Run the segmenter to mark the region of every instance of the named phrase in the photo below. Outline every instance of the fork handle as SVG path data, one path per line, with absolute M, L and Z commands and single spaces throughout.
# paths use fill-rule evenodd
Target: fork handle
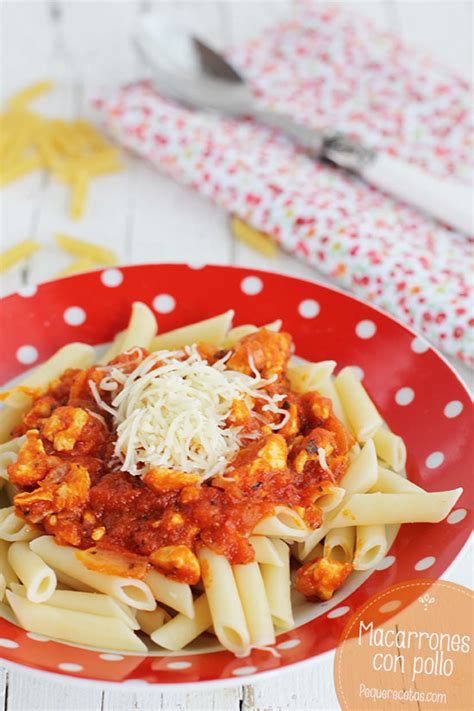
M 469 235 L 474 234 L 474 222 L 472 192 L 469 187 L 449 179 L 439 178 L 412 164 L 384 153 L 379 153 L 342 133 L 324 130 L 316 130 L 297 123 L 282 114 L 266 111 L 256 111 L 255 118 L 261 122 L 281 130 L 305 150 L 308 156 L 317 159 L 326 159 L 338 166 L 357 174 L 373 186 L 411 205 L 459 231 Z

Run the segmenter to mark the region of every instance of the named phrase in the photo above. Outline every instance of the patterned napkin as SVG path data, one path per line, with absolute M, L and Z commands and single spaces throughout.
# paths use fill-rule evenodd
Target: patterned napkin
M 96 100 L 103 124 L 119 142 L 155 164 L 158 169 L 207 196 L 258 229 L 273 235 L 284 249 L 304 259 L 359 296 L 383 308 L 423 334 L 444 351 L 468 363 L 474 363 L 473 271 L 471 242 L 424 215 L 374 189 L 354 177 L 304 156 L 283 135 L 248 121 L 226 120 L 202 113 L 189 111 L 158 96 L 147 82 L 139 82 Z M 312 127 L 335 127 L 364 139 L 368 144 L 418 164 L 438 175 L 468 182 L 473 171 L 473 133 L 470 90 L 467 82 L 412 48 L 406 47 L 395 37 L 376 29 L 369 21 L 335 4 L 319 4 L 299 6 L 299 17 L 284 22 L 255 41 L 229 53 L 230 60 L 247 76 L 262 106 L 281 111 Z

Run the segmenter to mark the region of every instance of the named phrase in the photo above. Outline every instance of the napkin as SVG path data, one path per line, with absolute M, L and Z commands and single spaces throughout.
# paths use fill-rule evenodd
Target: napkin
M 344 288 L 382 308 L 422 334 L 447 353 L 473 365 L 474 361 L 474 331 L 472 242 L 425 215 L 393 199 L 356 178 L 326 164 L 309 159 L 278 131 L 259 126 L 250 120 L 230 120 L 202 112 L 193 112 L 159 96 L 148 82 L 138 82 L 105 94 L 94 100 L 104 126 L 120 143 L 153 163 L 161 171 L 205 195 L 260 230 L 272 235 L 285 250 L 309 262 Z M 460 77 L 343 6 L 318 4 L 299 6 L 296 17 L 279 24 L 254 41 L 228 52 L 229 59 L 248 79 L 262 107 L 282 112 L 311 127 L 334 127 L 364 140 L 367 144 L 417 164 L 437 175 L 465 182 L 473 175 L 473 132 L 470 86 Z

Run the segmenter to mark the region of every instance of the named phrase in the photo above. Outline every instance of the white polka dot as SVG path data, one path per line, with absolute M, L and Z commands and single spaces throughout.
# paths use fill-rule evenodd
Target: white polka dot
M 451 512 L 447 519 L 448 524 L 456 524 L 463 520 L 466 516 L 468 512 L 464 509 L 458 509 Z
M 101 281 L 105 286 L 113 288 L 119 286 L 123 281 L 123 275 L 121 271 L 117 269 L 107 269 L 100 274 Z
M 396 392 L 395 396 L 395 400 L 398 405 L 402 406 L 406 406 L 410 404 L 414 400 L 415 394 L 414 390 L 409 387 L 403 387 Z
M 454 418 L 458 416 L 463 410 L 463 406 L 462 402 L 457 400 L 453 400 L 448 403 L 447 404 L 444 409 L 444 415 L 448 418 Z
M 358 380 L 362 381 L 364 377 L 364 372 L 361 367 L 354 365 L 352 365 L 350 366 Z
M 415 564 L 415 570 L 420 571 L 426 570 L 427 569 L 431 567 L 435 563 L 436 559 L 434 556 L 429 556 L 422 559 Z
M 99 656 L 102 660 L 109 661 L 121 661 L 125 658 L 121 655 L 104 653 L 105 654 L 100 654 Z
M 204 268 L 205 267 L 205 263 L 196 261 L 194 262 L 192 262 L 188 263 L 188 268 L 195 270 L 199 270 Z
M 22 287 L 18 290 L 18 293 L 21 297 L 26 298 L 30 298 L 36 294 L 37 292 L 37 286 L 33 284 L 29 285 L 26 285 Z
M 443 464 L 445 458 L 443 453 L 439 451 L 435 451 L 428 456 L 425 461 L 426 466 L 430 469 L 434 469 L 437 468 Z
M 375 335 L 376 331 L 376 326 L 374 322 L 370 320 L 361 320 L 356 326 L 355 331 L 357 336 L 362 339 L 370 339 Z
M 306 299 L 301 302 L 298 307 L 298 311 L 300 315 L 304 318 L 309 319 L 315 318 L 319 314 L 320 310 L 320 306 L 318 302 L 312 299 Z
M 241 283 L 241 289 L 245 294 L 250 295 L 255 295 L 261 292 L 263 288 L 263 284 L 262 280 L 258 277 L 254 276 L 248 276 L 243 279 Z
M 167 294 L 160 294 L 154 298 L 153 302 L 153 306 L 156 311 L 163 314 L 169 313 L 173 311 L 176 305 L 176 301 L 171 295 Z
M 13 649 L 19 647 L 18 643 L 12 640 L 4 638 L 0 638 L 0 647 L 9 648 Z
M 83 667 L 81 665 L 73 663 L 60 663 L 58 666 L 59 669 L 63 671 L 72 672 L 79 672 L 83 671 Z
M 71 326 L 78 326 L 84 323 L 86 319 L 86 312 L 80 307 L 76 306 L 72 306 L 65 310 L 63 316 L 66 323 Z
M 27 632 L 27 637 L 35 641 L 42 642 L 49 642 L 50 640 L 49 638 L 43 635 L 35 633 L 29 632 Z
M 384 613 L 388 613 L 393 611 L 399 608 L 402 604 L 400 600 L 393 600 L 386 603 L 379 608 L 379 612 Z
M 245 667 L 241 667 L 234 670 L 233 670 L 232 674 L 237 676 L 256 673 L 257 669 L 255 666 L 247 666 Z
M 276 649 L 282 650 L 291 649 L 301 644 L 301 640 L 297 639 L 289 639 L 291 640 L 284 641 L 276 645 Z
M 34 346 L 30 345 L 24 345 L 19 348 L 16 353 L 16 357 L 19 362 L 23 364 L 31 364 L 35 362 L 38 358 L 38 351 Z
M 328 612 L 327 617 L 331 619 L 335 619 L 343 616 L 349 612 L 351 607 L 347 606 L 342 606 L 337 608 L 336 608 Z
M 390 555 L 382 559 L 375 568 L 380 571 L 382 571 L 392 566 L 395 561 L 396 560 L 394 556 Z
M 419 337 L 415 337 L 411 342 L 411 348 L 413 352 L 420 354 L 426 352 L 429 348 L 429 344 L 423 339 Z
M 186 669 L 191 667 L 192 666 L 191 662 L 185 661 L 178 661 L 174 662 L 171 662 L 166 665 L 168 669 L 177 670 Z

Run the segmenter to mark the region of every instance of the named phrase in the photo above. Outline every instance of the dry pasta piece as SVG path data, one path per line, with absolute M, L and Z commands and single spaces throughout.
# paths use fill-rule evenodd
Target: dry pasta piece
M 81 218 L 83 214 L 89 186 L 89 176 L 85 170 L 80 170 L 75 177 L 72 186 L 71 205 L 70 212 L 72 219 L 77 220 Z
M 54 84 L 50 81 L 44 81 L 35 83 L 16 93 L 9 101 L 9 106 L 14 109 L 22 109 L 30 102 L 42 94 L 50 91 L 54 88 Z
M 256 230 L 246 223 L 236 217 L 231 217 L 230 222 L 230 229 L 236 239 L 245 244 L 251 248 L 267 257 L 274 258 L 278 252 L 278 248 L 271 236 L 263 232 Z
M 0 253 L 0 273 L 10 268 L 20 261 L 27 258 L 40 249 L 40 246 L 32 240 L 25 240 L 12 247 Z
M 115 253 L 111 250 L 99 246 L 93 243 L 67 235 L 63 233 L 56 233 L 55 240 L 57 245 L 66 251 L 80 258 L 86 258 L 97 263 L 107 265 L 114 265 L 118 262 Z

